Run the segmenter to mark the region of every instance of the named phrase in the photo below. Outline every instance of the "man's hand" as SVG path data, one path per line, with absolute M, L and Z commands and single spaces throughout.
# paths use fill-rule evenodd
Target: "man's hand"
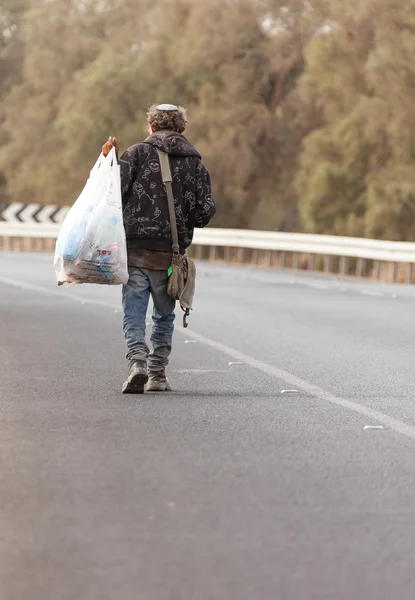
M 104 156 L 107 156 L 114 146 L 117 153 L 119 152 L 119 145 L 115 137 L 110 136 L 108 140 L 102 147 L 102 152 Z

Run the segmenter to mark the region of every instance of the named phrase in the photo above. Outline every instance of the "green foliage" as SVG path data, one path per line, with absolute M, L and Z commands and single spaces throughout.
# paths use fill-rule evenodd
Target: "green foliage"
M 296 187 L 300 200 L 300 209 L 305 228 L 311 231 L 350 235 L 363 235 L 398 240 L 415 240 L 412 224 L 414 209 L 414 178 L 412 174 L 415 151 L 415 67 L 412 58 L 415 48 L 415 2 L 405 0 L 395 0 L 392 6 L 384 0 L 366 0 L 357 14 L 340 16 L 333 30 L 325 36 L 315 39 L 307 49 L 308 68 L 304 79 L 324 113 L 325 123 L 304 140 L 300 168 L 296 175 Z
M 411 169 L 415 155 L 415 0 L 355 0 L 347 5 L 339 0 L 231 0 L 158 0 L 152 3 L 131 0 L 0 0 L 0 203 L 7 199 L 26 202 L 69 204 L 75 200 L 107 136 L 116 135 L 123 149 L 146 137 L 146 107 L 155 102 L 176 102 L 189 107 L 188 136 L 202 152 L 211 173 L 219 208 L 216 225 L 383 237 L 393 239 L 415 239 L 411 225 L 415 202 L 415 179 Z
M 4 125 L 5 117 L 5 99 L 12 86 L 20 81 L 24 58 L 24 46 L 21 35 L 20 28 L 21 21 L 27 6 L 27 0 L 1 0 L 0 5 L 0 146 L 5 145 L 9 139 L 8 132 Z M 4 204 L 8 201 L 6 175 L 0 162 L 0 205 Z

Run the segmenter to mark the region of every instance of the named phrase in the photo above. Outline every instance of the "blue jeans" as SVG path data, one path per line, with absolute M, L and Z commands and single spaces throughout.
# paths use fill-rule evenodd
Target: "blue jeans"
M 129 282 L 123 286 L 122 298 L 124 315 L 123 320 L 123 327 L 128 351 L 126 356 L 128 360 L 139 360 L 148 361 L 148 368 L 155 371 L 164 369 L 167 364 L 172 347 L 172 340 L 174 328 L 175 311 L 175 302 L 167 295 L 168 271 L 129 267 Z M 146 342 L 146 317 L 150 293 L 152 297 L 154 306 L 152 318 L 151 352 Z

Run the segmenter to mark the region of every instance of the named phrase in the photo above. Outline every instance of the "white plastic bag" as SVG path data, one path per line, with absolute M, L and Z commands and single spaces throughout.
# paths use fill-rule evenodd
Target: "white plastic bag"
M 81 194 L 67 214 L 59 234 L 56 245 L 54 264 L 58 285 L 86 283 L 106 284 L 111 285 L 125 284 L 128 280 L 127 254 L 125 234 L 123 223 L 120 174 L 114 147 L 106 158 L 101 154 L 90 173 L 89 178 Z

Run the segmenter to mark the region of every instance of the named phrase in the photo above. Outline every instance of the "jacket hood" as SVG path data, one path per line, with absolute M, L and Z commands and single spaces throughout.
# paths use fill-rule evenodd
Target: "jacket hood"
M 166 130 L 158 131 L 150 135 L 144 142 L 149 144 L 164 152 L 168 153 L 169 155 L 185 157 L 196 157 L 200 159 L 201 156 L 191 143 L 182 135 L 174 131 Z

